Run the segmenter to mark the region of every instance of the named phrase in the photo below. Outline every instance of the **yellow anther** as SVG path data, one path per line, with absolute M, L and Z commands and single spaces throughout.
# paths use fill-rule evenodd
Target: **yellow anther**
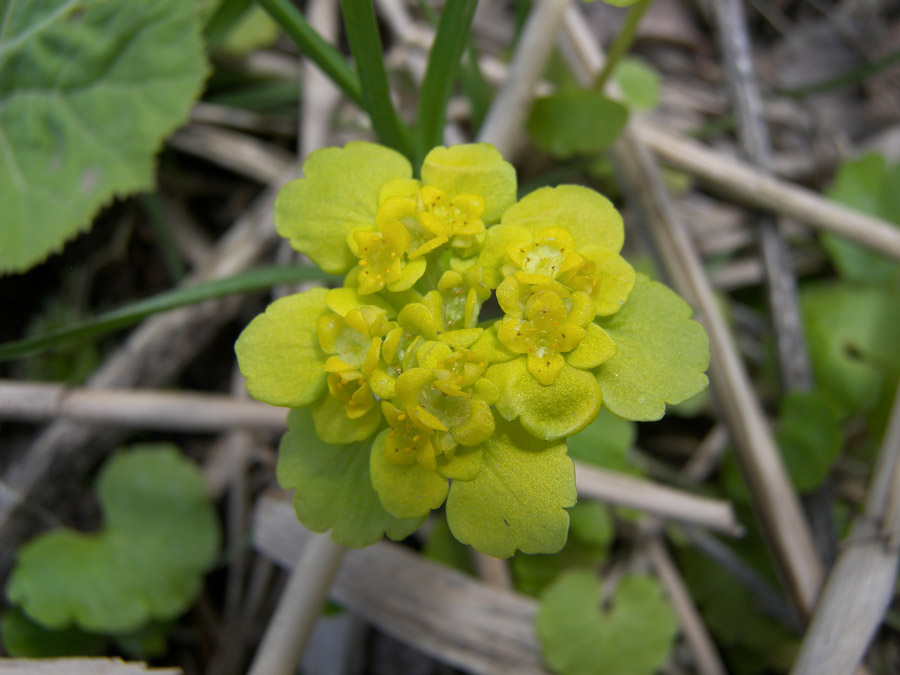
M 419 436 L 418 434 L 413 436 L 412 441 L 413 443 L 417 443 L 420 439 L 420 434 Z
M 398 415 L 398 420 L 401 421 L 405 420 L 407 416 L 403 413 L 402 413 Z
M 360 267 L 364 267 L 367 265 L 367 261 L 365 260 L 361 260 L 357 263 Z

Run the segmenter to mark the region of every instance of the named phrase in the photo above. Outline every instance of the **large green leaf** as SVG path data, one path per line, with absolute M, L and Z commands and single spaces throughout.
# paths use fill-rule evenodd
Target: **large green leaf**
M 563 574 L 543 594 L 537 618 L 537 632 L 543 648 L 543 659 L 556 671 L 565 675 L 652 675 L 666 661 L 678 629 L 675 614 L 665 599 L 658 583 L 650 577 L 637 575 L 624 577 L 617 587 L 610 610 L 601 610 L 601 584 L 592 571 L 575 570 Z
M 470 481 L 456 480 L 452 482 L 446 505 L 447 520 L 454 535 L 458 540 L 492 556 L 508 558 L 518 549 L 526 553 L 552 553 L 561 549 L 566 542 L 569 518 L 565 508 L 575 505 L 576 497 L 573 463 L 566 455 L 564 442 L 542 442 L 527 433 L 517 424 L 498 419 L 494 435 L 479 446 L 483 451 L 482 470 Z
M 425 517 L 403 519 L 393 516 L 383 507 L 371 482 L 369 469 L 372 440 L 339 445 L 326 444 L 317 437 L 310 408 L 299 408 L 291 411 L 288 416 L 288 431 L 282 439 L 279 451 L 277 474 L 279 482 L 284 488 L 296 490 L 294 505 L 299 520 L 309 529 L 315 532 L 324 532 L 330 529 L 332 538 L 343 546 L 363 547 L 376 542 L 385 534 L 394 539 L 402 539 L 418 528 Z
M 79 231 L 87 229 L 95 212 L 114 196 L 153 188 L 153 158 L 163 138 L 185 120 L 190 107 L 200 92 L 207 70 L 195 3 L 178 0 L 55 0 L 42 2 L 5 2 L 0 25 L 0 174 L 5 178 L 0 181 L 0 271 L 21 271 L 37 263 Z
M 153 619 L 171 619 L 186 611 L 201 588 L 203 574 L 215 560 L 219 540 L 216 516 L 206 494 L 206 486 L 198 469 L 169 444 L 145 445 L 115 456 L 104 466 L 96 486 L 106 525 L 101 532 L 90 534 L 58 529 L 38 536 L 22 548 L 6 588 L 8 600 L 49 629 L 60 629 L 75 625 L 84 630 L 116 634 L 131 632 Z
M 627 419 L 645 421 L 660 419 L 665 414 L 665 404 L 677 404 L 705 389 L 708 383 L 705 373 L 710 357 L 708 337 L 700 324 L 690 319 L 691 309 L 679 296 L 665 286 L 639 273 L 631 294 L 622 309 L 611 317 L 601 317 L 595 320 L 612 338 L 618 349 L 616 355 L 595 370 L 602 392 L 604 406 L 617 415 Z

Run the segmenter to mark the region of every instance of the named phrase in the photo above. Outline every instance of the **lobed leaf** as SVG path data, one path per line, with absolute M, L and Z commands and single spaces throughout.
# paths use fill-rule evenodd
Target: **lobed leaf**
M 390 514 L 382 505 L 372 483 L 369 469 L 371 440 L 339 445 L 326 444 L 317 437 L 309 407 L 291 410 L 288 416 L 288 430 L 282 439 L 278 455 L 277 476 L 282 488 L 295 491 L 294 506 L 298 519 L 309 529 L 315 532 L 331 531 L 332 539 L 345 546 L 360 548 L 376 542 L 385 534 L 398 541 L 415 531 L 423 521 L 424 517 L 398 518 Z
M 483 453 L 481 471 L 470 481 L 456 480 L 452 482 L 446 504 L 447 520 L 453 534 L 461 542 L 489 555 L 502 558 L 510 557 L 518 549 L 526 553 L 551 553 L 560 550 L 566 542 L 569 518 L 565 508 L 575 505 L 576 497 L 573 465 L 565 453 L 565 443 L 540 441 L 529 435 L 516 424 L 498 420 L 494 435 L 479 446 Z
M 665 412 L 665 404 L 678 404 L 707 387 L 708 380 L 705 374 L 710 358 L 708 337 L 700 324 L 690 319 L 692 311 L 685 301 L 665 286 L 639 274 L 629 298 L 620 311 L 609 317 L 597 317 L 596 322 L 606 330 L 617 346 L 618 352 L 595 371 L 602 391 L 604 405 L 615 414 L 626 419 L 645 421 L 661 419 Z
M 206 494 L 206 486 L 198 469 L 169 444 L 142 445 L 117 455 L 104 466 L 96 485 L 105 520 L 104 530 L 88 535 L 70 530 L 56 530 L 38 536 L 20 549 L 17 564 L 7 583 L 7 598 L 32 618 L 51 630 L 75 626 L 84 630 L 114 634 L 131 632 L 154 619 L 171 619 L 183 613 L 200 591 L 203 573 L 213 564 L 219 544 L 216 516 Z
M 574 570 L 563 574 L 543 593 L 537 618 L 537 633 L 543 648 L 543 659 L 556 671 L 564 675 L 651 675 L 664 664 L 672 647 L 678 628 L 676 617 L 664 597 L 658 583 L 651 577 L 634 575 L 623 578 L 616 589 L 610 610 L 601 610 L 601 583 L 592 571 Z
M 352 142 L 341 148 L 331 147 L 318 150 L 309 155 L 303 165 L 304 177 L 291 182 L 282 188 L 275 201 L 274 219 L 278 233 L 289 240 L 294 248 L 309 257 L 324 270 L 331 273 L 345 273 L 358 262 L 346 242 L 347 237 L 353 229 L 373 226 L 378 206 L 379 193 L 384 184 L 394 179 L 408 179 L 412 177 L 412 168 L 404 156 L 384 146 L 363 142 Z

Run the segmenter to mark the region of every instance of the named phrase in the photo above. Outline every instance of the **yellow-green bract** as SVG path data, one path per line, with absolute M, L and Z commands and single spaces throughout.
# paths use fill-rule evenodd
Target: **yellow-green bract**
M 235 350 L 250 393 L 259 400 L 295 409 L 280 448 L 278 475 L 283 486 L 296 490 L 295 505 L 299 519 L 316 532 L 331 529 L 334 539 L 348 546 L 366 546 L 384 535 L 400 539 L 415 530 L 429 512 L 445 503 L 449 526 L 457 539 L 493 556 L 556 552 L 566 543 L 568 508 L 576 501 L 573 462 L 567 457 L 565 439 L 593 421 L 603 403 L 615 414 L 633 420 L 659 419 L 668 404 L 678 403 L 705 388 L 710 347 L 703 329 L 690 318 L 690 308 L 669 289 L 640 275 L 619 255 L 624 239 L 623 221 L 608 199 L 585 187 L 570 185 L 536 190 L 517 202 L 515 169 L 488 143 L 435 148 L 426 157 L 417 180 L 406 158 L 391 150 L 368 142 L 313 152 L 304 165 L 304 177 L 284 187 L 274 204 L 277 231 L 326 271 L 346 275 L 342 289 L 318 288 L 275 301 L 242 332 Z M 493 317 L 482 316 L 482 306 L 494 296 L 499 307 Z

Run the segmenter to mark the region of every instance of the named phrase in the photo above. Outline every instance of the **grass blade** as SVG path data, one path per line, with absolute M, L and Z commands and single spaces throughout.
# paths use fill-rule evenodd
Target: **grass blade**
M 340 278 L 326 273 L 315 267 L 286 266 L 259 268 L 231 277 L 174 289 L 76 323 L 66 328 L 36 337 L 0 344 L 0 362 L 33 355 L 78 340 L 96 336 L 137 323 L 149 315 L 229 295 L 265 290 L 275 285 L 295 283 L 300 281 L 317 280 L 340 282 Z
M 433 147 L 442 144 L 446 109 L 459 68 L 462 55 L 469 43 L 470 27 L 478 0 L 449 0 L 441 16 L 436 35 L 429 55 L 429 59 L 418 102 L 416 131 L 419 151 L 422 156 Z
M 371 0 L 341 0 L 341 8 L 350 49 L 355 60 L 362 92 L 362 104 L 372 120 L 373 127 L 380 141 L 404 154 L 418 167 L 419 163 L 414 156 L 410 131 L 398 116 L 391 100 L 389 86 L 383 60 L 383 54 L 374 11 Z M 269 2 L 274 0 L 259 0 L 263 2 Z
M 302 13 L 293 6 L 289 0 L 256 0 L 281 27 L 307 57 L 313 60 L 330 79 L 354 102 L 361 105 L 363 98 L 359 79 L 342 54 L 321 37 L 316 30 L 309 25 Z

